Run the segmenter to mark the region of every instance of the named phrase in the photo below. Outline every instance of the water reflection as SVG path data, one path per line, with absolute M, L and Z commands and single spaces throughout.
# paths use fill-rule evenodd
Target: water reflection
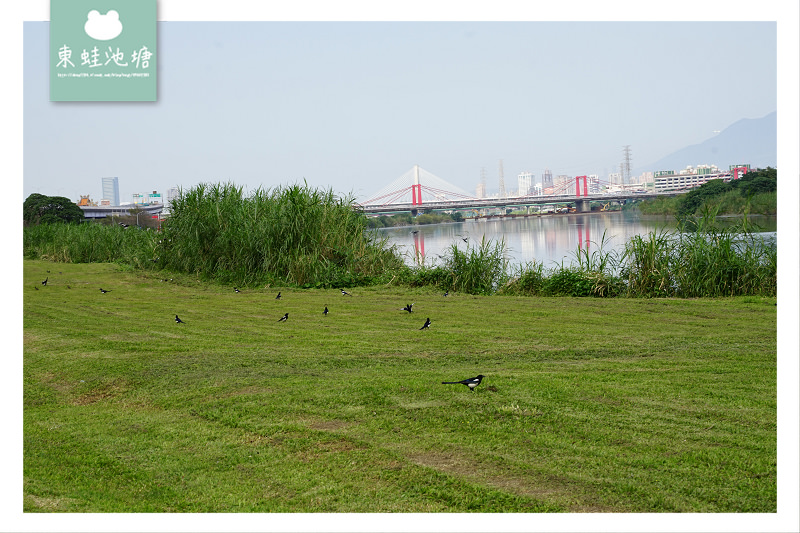
M 554 263 L 567 265 L 576 263 L 576 250 L 597 251 L 602 247 L 602 251 L 621 251 L 627 242 L 637 235 L 645 235 L 654 230 L 665 229 L 672 231 L 677 227 L 673 216 L 646 216 L 633 212 L 609 212 L 605 213 L 550 215 L 497 219 L 480 219 L 457 223 L 381 229 L 375 230 L 388 237 L 391 244 L 396 244 L 409 263 L 424 259 L 427 264 L 436 263 L 453 244 L 464 250 L 468 245 L 477 246 L 483 238 L 496 241 L 504 238 L 510 258 L 513 263 L 539 262 L 550 268 Z M 776 231 L 776 217 L 753 217 L 753 221 L 761 227 L 763 231 L 772 232 Z

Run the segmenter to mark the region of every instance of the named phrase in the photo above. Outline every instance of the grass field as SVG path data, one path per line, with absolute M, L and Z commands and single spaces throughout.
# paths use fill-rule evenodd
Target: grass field
M 333 289 L 233 288 L 155 272 L 125 271 L 112 264 L 72 264 L 24 260 L 24 511 L 38 512 L 775 512 L 777 507 L 776 374 L 776 298 L 754 297 L 719 299 L 611 299 L 449 295 L 424 289 L 354 288 L 350 298 Z M 481 373 L 487 377 L 474 392 L 461 385 L 441 385 Z M 419 330 L 426 317 L 431 317 L 432 329 Z M 412 315 L 399 309 L 414 301 Z

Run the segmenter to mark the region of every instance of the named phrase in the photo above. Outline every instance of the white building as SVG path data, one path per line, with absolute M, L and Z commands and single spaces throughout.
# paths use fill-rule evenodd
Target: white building
M 518 196 L 527 196 L 532 194 L 532 190 L 533 174 L 530 172 L 523 172 L 518 175 Z
M 109 205 L 116 206 L 120 205 L 119 188 L 119 182 L 118 177 L 102 177 L 102 188 L 103 194 L 102 199 L 109 200 Z
M 677 174 L 662 174 L 654 176 L 654 192 L 685 190 L 697 187 L 713 179 L 724 179 L 730 176 L 730 173 L 721 172 L 713 174 L 707 174 L 689 173 L 684 170 Z

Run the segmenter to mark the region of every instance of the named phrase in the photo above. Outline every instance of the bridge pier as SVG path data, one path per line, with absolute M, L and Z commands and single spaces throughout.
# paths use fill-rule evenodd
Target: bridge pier
M 576 207 L 576 212 L 581 213 L 586 213 L 591 211 L 591 206 L 589 200 L 583 200 L 579 199 L 575 201 Z

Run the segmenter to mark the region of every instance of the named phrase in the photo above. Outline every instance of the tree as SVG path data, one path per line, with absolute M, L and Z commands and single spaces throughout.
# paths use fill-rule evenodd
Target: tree
M 755 171 L 751 171 L 745 174 L 742 178 L 731 182 L 732 186 L 740 191 L 743 196 L 749 196 L 754 194 L 772 192 L 777 191 L 777 170 L 773 168 L 769 167 L 766 169 Z
M 80 207 L 66 197 L 54 196 L 48 196 L 37 193 L 33 193 L 23 202 L 23 219 L 25 223 L 30 224 L 54 223 L 61 222 L 68 223 L 75 222 L 80 222 L 84 220 L 84 214 Z
M 720 179 L 715 179 L 707 182 L 697 188 L 691 190 L 683 196 L 679 202 L 677 211 L 679 216 L 693 215 L 708 199 L 719 195 L 731 189 L 731 185 Z

